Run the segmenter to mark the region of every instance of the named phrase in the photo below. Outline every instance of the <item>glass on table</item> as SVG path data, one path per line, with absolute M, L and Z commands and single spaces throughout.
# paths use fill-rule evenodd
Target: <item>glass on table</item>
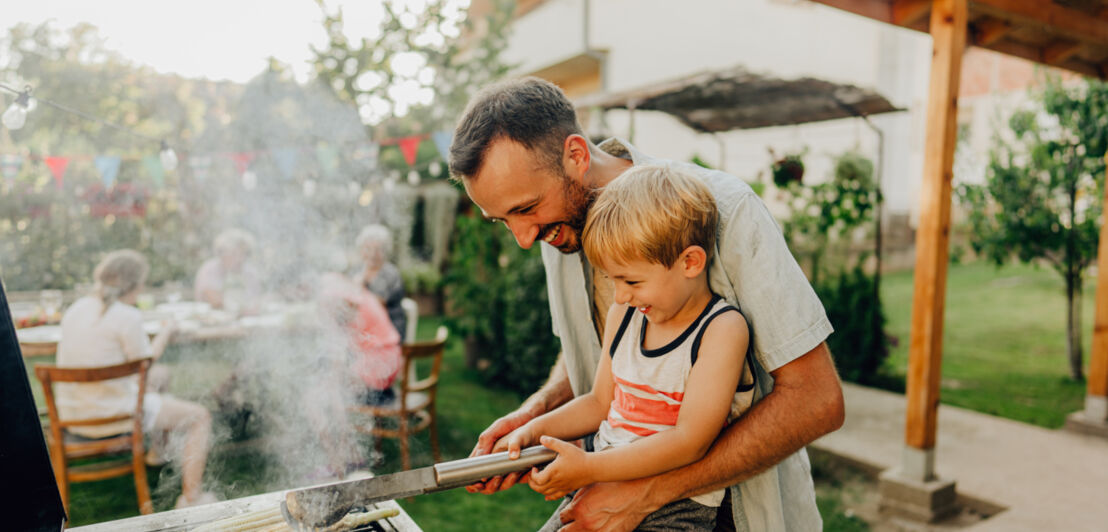
M 49 321 L 53 321 L 60 317 L 63 303 L 63 294 L 61 290 L 50 289 L 40 291 L 40 304 L 44 314 Z

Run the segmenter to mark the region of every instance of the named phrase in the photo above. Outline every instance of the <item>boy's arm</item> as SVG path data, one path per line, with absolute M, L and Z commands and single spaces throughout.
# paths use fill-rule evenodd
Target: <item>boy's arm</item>
M 596 453 L 578 453 L 555 442 L 542 442 L 568 456 L 561 465 L 557 461 L 543 471 L 532 474 L 531 486 L 551 498 L 595 482 L 628 480 L 651 476 L 689 464 L 702 458 L 726 424 L 731 402 L 740 378 L 748 341 L 748 332 L 745 320 L 738 313 L 728 312 L 719 316 L 705 329 L 696 363 L 690 372 L 677 422 L 673 428 L 640 439 L 630 444 Z
M 508 450 L 514 457 L 522 446 L 538 444 L 541 436 L 545 435 L 563 439 L 575 439 L 596 431 L 602 421 L 606 418 L 613 395 L 614 385 L 611 372 L 610 348 L 620 321 L 628 308 L 624 305 L 612 305 L 607 315 L 602 350 L 592 390 L 553 410 L 528 422 L 504 438 L 494 446 L 494 451 Z

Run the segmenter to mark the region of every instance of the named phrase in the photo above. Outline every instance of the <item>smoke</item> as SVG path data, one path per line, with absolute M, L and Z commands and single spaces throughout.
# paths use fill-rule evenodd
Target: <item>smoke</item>
M 192 229 L 208 242 L 227 227 L 243 228 L 257 241 L 245 271 L 257 276 L 263 292 L 246 305 L 259 313 L 257 321 L 269 319 L 269 310 L 285 309 L 278 331 L 262 328 L 240 340 L 180 348 L 174 371 L 175 391 L 200 401 L 213 412 L 213 438 L 204 487 L 225 497 L 289 488 L 330 480 L 331 476 L 372 461 L 369 439 L 356 433 L 355 422 L 368 428 L 372 420 L 350 418 L 346 409 L 361 399 L 366 387 L 351 371 L 354 353 L 343 320 L 318 305 L 318 281 L 327 271 L 352 275 L 362 268 L 354 244 L 357 233 L 371 222 L 391 227 L 398 240 L 410 238 L 414 190 L 405 186 L 387 186 L 372 160 L 354 160 L 351 150 L 369 140 L 354 108 L 340 104 L 325 92 L 302 87 L 273 74 L 265 74 L 246 87 L 233 123 L 198 140 L 196 152 L 248 148 L 257 154 L 247 169 L 254 177 L 245 181 L 241 165 L 211 162 L 202 181 L 193 180 L 183 191 L 182 205 Z M 291 166 L 272 155 L 284 150 L 315 151 L 321 147 L 339 149 L 333 168 L 314 156 Z M 180 484 L 178 468 L 166 467 L 160 473 L 158 492 L 172 493 Z

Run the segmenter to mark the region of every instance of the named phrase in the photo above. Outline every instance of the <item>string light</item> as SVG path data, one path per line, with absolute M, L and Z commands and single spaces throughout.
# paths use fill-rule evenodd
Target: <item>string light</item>
M 159 155 L 160 161 L 164 170 L 169 171 L 175 170 L 178 164 L 178 158 L 174 150 L 170 148 L 165 140 L 161 140 L 161 147 Z
M 158 142 L 160 146 L 159 157 L 162 166 L 165 171 L 174 171 L 179 163 L 177 155 L 164 139 L 158 139 L 135 131 L 125 127 L 46 99 L 30 97 L 32 88 L 29 84 L 21 91 L 0 83 L 0 88 L 17 95 L 16 99 L 0 118 L 0 122 L 9 129 L 14 130 L 20 129 L 25 124 L 27 112 L 35 109 L 37 101 L 67 113 L 73 114 L 85 119 L 129 134 L 149 141 Z
M 6 128 L 13 130 L 17 130 L 23 127 L 25 123 L 28 110 L 31 105 L 31 98 L 30 96 L 31 88 L 28 84 L 23 91 L 15 91 L 18 95 L 16 99 L 3 114 L 0 120 Z

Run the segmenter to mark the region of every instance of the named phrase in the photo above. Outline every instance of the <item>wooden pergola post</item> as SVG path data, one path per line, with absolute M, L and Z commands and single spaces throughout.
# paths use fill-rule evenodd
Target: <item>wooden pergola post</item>
M 939 482 L 934 475 L 934 453 L 940 385 L 944 310 L 949 244 L 951 186 L 956 135 L 957 102 L 963 53 L 966 45 L 968 15 L 967 0 L 935 0 L 932 4 L 930 22 L 933 47 L 928 101 L 919 226 L 916 239 L 916 259 L 907 382 L 906 441 L 901 467 L 887 472 L 881 478 L 882 508 L 928 521 L 938 520 L 952 512 L 955 496 L 953 482 Z
M 1092 348 L 1087 376 L 1087 392 L 1084 410 L 1070 415 L 1067 419 L 1067 429 L 1108 436 L 1108 223 L 1102 223 L 1100 232 L 1097 261 L 1098 267 L 1094 325 Z M 1108 187 L 1105 187 L 1105 196 L 1104 205 L 1108 206 Z M 1104 157 L 1108 163 L 1108 153 Z

